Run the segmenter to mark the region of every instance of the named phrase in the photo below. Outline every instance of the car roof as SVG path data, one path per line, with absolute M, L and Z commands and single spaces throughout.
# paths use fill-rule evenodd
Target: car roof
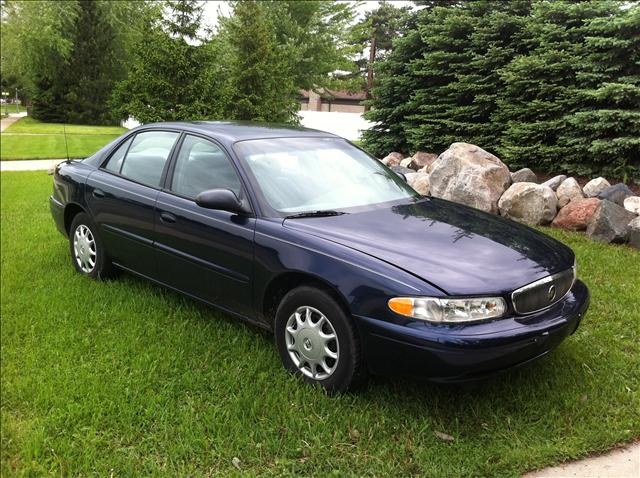
M 244 140 L 269 138 L 288 137 L 330 137 L 339 138 L 338 136 L 322 131 L 279 123 L 258 122 L 248 121 L 193 121 L 189 122 L 168 122 L 145 124 L 139 128 L 174 128 L 189 131 L 202 133 L 219 140 L 231 143 Z

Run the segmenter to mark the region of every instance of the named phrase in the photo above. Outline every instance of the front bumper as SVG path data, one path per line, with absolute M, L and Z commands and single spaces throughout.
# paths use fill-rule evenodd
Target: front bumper
M 401 325 L 361 316 L 355 317 L 362 340 L 365 357 L 371 372 L 379 374 L 401 374 L 428 378 L 435 381 L 460 382 L 481 378 L 509 368 L 524 364 L 545 355 L 576 330 L 589 305 L 589 292 L 585 284 L 578 280 L 564 298 L 549 309 L 530 315 L 509 317 L 484 323 L 450 326 L 437 325 L 416 321 Z

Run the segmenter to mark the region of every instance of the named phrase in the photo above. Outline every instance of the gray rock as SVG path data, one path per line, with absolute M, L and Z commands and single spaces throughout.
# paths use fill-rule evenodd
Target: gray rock
M 423 196 L 427 196 L 430 190 L 430 186 L 429 175 L 424 173 L 416 172 L 417 173 L 408 174 L 406 175 L 407 179 L 407 183 L 417 192 Z
M 413 170 L 402 166 L 396 165 L 392 166 L 391 165 L 391 170 L 392 170 L 397 173 L 401 173 L 405 175 L 406 177 L 408 174 L 417 173 Z
M 629 223 L 629 243 L 628 241 L 629 246 L 633 247 L 640 250 L 640 216 L 638 216 Z
M 538 179 L 535 173 L 531 169 L 527 168 L 523 168 L 511 173 L 512 182 L 514 183 L 523 182 L 527 182 L 538 183 Z
M 386 157 L 381 160 L 382 163 L 388 166 L 394 166 L 399 165 L 402 160 L 404 157 L 401 153 L 395 152 L 390 152 Z
M 636 214 L 640 215 L 640 196 L 632 196 L 626 198 L 623 203 L 625 209 L 635 214 Z
M 494 214 L 498 212 L 498 200 L 511 183 L 511 177 L 507 166 L 495 156 L 477 146 L 466 143 L 453 143 L 446 151 L 441 154 L 431 167 L 430 181 L 431 185 L 431 195 L 467 205 Z
M 599 177 L 589 181 L 584 187 L 583 191 L 586 197 L 597 197 L 599 193 L 610 186 L 610 184 L 605 178 Z
M 567 178 L 559 185 L 556 191 L 556 194 L 558 198 L 559 207 L 562 208 L 572 200 L 575 199 L 580 199 L 584 197 L 582 189 L 578 183 L 574 178 Z
M 558 202 L 556 195 L 552 189 L 546 186 L 528 182 L 520 182 L 512 185 L 505 192 L 500 199 L 498 205 L 500 210 L 500 214 L 508 218 L 521 222 L 534 225 L 550 223 L 556 215 Z
M 542 183 L 541 185 L 551 188 L 555 192 L 560 185 L 560 184 L 567 179 L 567 175 L 558 175 Z
M 628 197 L 633 196 L 633 191 L 629 187 L 622 183 L 619 183 L 608 187 L 600 192 L 597 196 L 599 199 L 611 201 L 619 205 L 623 206 L 624 200 Z
M 629 234 L 629 224 L 636 216 L 622 207 L 610 201 L 603 200 L 599 204 L 594 213 L 589 220 L 586 233 L 591 238 L 602 242 L 613 243 L 622 243 L 626 242 Z

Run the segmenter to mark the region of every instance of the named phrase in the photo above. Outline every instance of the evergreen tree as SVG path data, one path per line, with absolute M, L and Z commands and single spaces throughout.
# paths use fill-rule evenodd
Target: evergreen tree
M 255 120 L 285 122 L 293 119 L 297 110 L 297 91 L 293 76 L 289 74 L 286 57 L 279 52 L 274 23 L 268 13 L 266 4 L 254 1 L 242 1 L 233 3 L 233 16 L 225 25 L 224 38 L 231 52 L 230 76 L 229 80 L 232 91 L 231 101 L 227 106 L 226 113 L 229 118 L 241 120 Z
M 91 124 L 114 124 L 114 118 L 108 106 L 108 102 L 118 75 L 118 62 L 114 29 L 109 22 L 104 8 L 110 8 L 108 3 L 87 0 L 78 1 L 79 11 L 75 23 L 73 45 L 68 64 L 62 77 L 67 90 L 59 107 L 64 111 L 65 121 L 70 123 Z
M 360 46 L 359 57 L 355 62 L 357 76 L 364 79 L 364 88 L 368 101 L 372 98 L 371 94 L 374 84 L 375 73 L 374 69 L 376 61 L 381 61 L 392 49 L 393 41 L 400 36 L 404 30 L 406 19 L 410 9 L 406 7 L 397 7 L 387 1 L 383 0 L 375 10 L 368 11 L 362 20 L 352 27 L 353 37 L 352 41 Z
M 210 117 L 220 117 L 223 105 L 215 94 L 210 95 L 212 79 L 207 69 L 210 64 L 215 63 L 215 49 L 202 46 L 197 35 L 200 26 L 202 5 L 194 0 L 180 0 L 157 5 L 144 16 L 140 27 L 143 33 L 133 46 L 128 77 L 117 84 L 113 97 L 113 106 L 117 116 L 123 119 L 132 116 L 142 123 L 162 121 L 200 119 Z
M 425 46 L 423 37 L 417 27 L 421 23 L 425 21 L 424 16 L 427 11 L 418 11 L 409 21 L 405 36 L 396 40 L 392 53 L 385 60 L 380 62 L 375 66 L 376 80 L 373 90 L 374 99 L 369 103 L 374 107 L 365 114 L 366 118 L 373 122 L 372 126 L 363 132 L 362 137 L 367 150 L 381 158 L 391 151 L 399 151 L 408 152 L 409 146 L 406 133 L 410 125 L 407 117 L 413 113 L 414 104 L 410 102 L 410 98 L 420 86 L 418 79 L 413 73 L 412 64 L 421 58 Z
M 574 152 L 562 139 L 568 128 L 566 116 L 579 109 L 581 99 L 576 89 L 576 72 L 580 60 L 581 46 L 587 32 L 587 25 L 592 19 L 615 15 L 616 11 L 611 2 L 595 0 L 584 2 L 541 2 L 535 4 L 526 32 L 532 50 L 528 54 L 517 58 L 501 72 L 505 85 L 499 101 L 499 109 L 494 119 L 507 125 L 499 150 L 502 158 L 514 166 L 534 165 L 550 172 L 559 171 L 572 171 L 571 164 L 575 157 Z
M 497 98 L 501 85 L 497 70 L 526 49 L 522 39 L 522 32 L 531 2 L 527 0 L 508 2 L 483 0 L 459 4 L 455 2 L 430 2 L 426 8 L 415 13 L 412 26 L 406 37 L 398 40 L 395 48 L 380 68 L 381 74 L 373 103 L 375 109 L 368 114 L 368 118 L 379 123 L 363 135 L 368 147 L 381 156 L 392 147 L 405 152 L 420 150 L 440 152 L 456 141 L 473 142 L 495 150 L 495 140 L 502 126 L 491 121 L 491 116 L 497 107 Z
M 565 165 L 565 169 L 570 169 L 582 175 L 607 174 L 640 182 L 640 63 L 631 59 L 640 59 L 640 5 L 621 8 L 617 1 L 613 6 L 617 13 L 613 16 L 600 16 L 588 22 L 585 38 L 580 47 L 576 72 L 577 97 L 581 105 L 579 110 L 567 117 L 567 129 L 561 140 L 572 152 L 571 164 Z

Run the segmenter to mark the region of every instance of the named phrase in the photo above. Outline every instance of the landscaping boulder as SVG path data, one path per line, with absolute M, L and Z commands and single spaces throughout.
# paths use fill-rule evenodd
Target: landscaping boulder
M 622 206 L 624 201 L 627 197 L 633 196 L 633 191 L 629 187 L 622 183 L 619 183 L 608 187 L 600 192 L 597 197 L 604 200 L 608 200 Z
M 638 216 L 629 223 L 629 235 L 628 242 L 629 246 L 633 247 L 640 250 L 640 216 Z
M 584 186 L 583 191 L 586 197 L 597 197 L 599 193 L 610 186 L 610 184 L 605 178 L 599 177 L 590 181 Z
M 388 166 L 394 166 L 399 165 L 402 160 L 404 157 L 401 153 L 395 152 L 390 152 L 386 157 L 381 160 L 382 163 Z
M 407 183 L 417 192 L 423 196 L 429 195 L 430 186 L 429 175 L 424 173 L 414 172 L 406 175 L 407 179 Z
M 411 166 L 407 166 L 417 171 L 427 173 L 431 171 L 430 170 L 433 163 L 437 160 L 438 156 L 435 154 L 419 151 L 412 156 Z
M 558 198 L 558 206 L 561 208 L 568 204 L 571 200 L 576 199 L 580 199 L 584 197 L 582 189 L 578 183 L 574 178 L 567 178 L 559 185 L 556 191 L 556 194 Z
M 640 215 L 640 196 L 631 196 L 624 199 L 624 200 L 623 204 L 625 209 L 633 213 Z
M 637 216 L 611 201 L 603 200 L 599 204 L 589 221 L 587 227 L 587 235 L 594 240 L 611 243 L 622 243 L 626 242 L 629 234 L 629 223 Z
M 446 151 L 441 154 L 431 167 L 430 181 L 431 185 L 431 195 L 463 204 L 496 214 L 498 210 L 498 199 L 511 183 L 510 173 L 506 165 L 493 155 L 475 145 L 459 142 L 451 145 Z
M 521 222 L 534 225 L 550 223 L 556 215 L 558 200 L 553 190 L 549 187 L 529 182 L 520 182 L 512 185 L 506 190 L 500 199 L 498 204 L 501 215 L 508 218 Z
M 413 158 L 412 157 L 408 157 L 401 160 L 401 161 L 399 165 L 406 168 L 411 169 L 415 172 L 418 169 L 411 167 L 413 160 Z
M 571 201 L 559 211 L 552 223 L 553 226 L 565 229 L 576 231 L 585 230 L 590 219 L 593 215 L 598 206 L 601 201 L 596 198 L 590 198 L 582 199 L 578 198 Z
M 523 168 L 511 173 L 512 182 L 514 183 L 523 182 L 527 182 L 538 183 L 538 179 L 535 173 L 531 169 L 527 168 Z
M 556 191 L 563 181 L 567 179 L 567 175 L 558 175 L 541 184 L 541 185 L 546 186 L 550 188 L 554 191 Z

